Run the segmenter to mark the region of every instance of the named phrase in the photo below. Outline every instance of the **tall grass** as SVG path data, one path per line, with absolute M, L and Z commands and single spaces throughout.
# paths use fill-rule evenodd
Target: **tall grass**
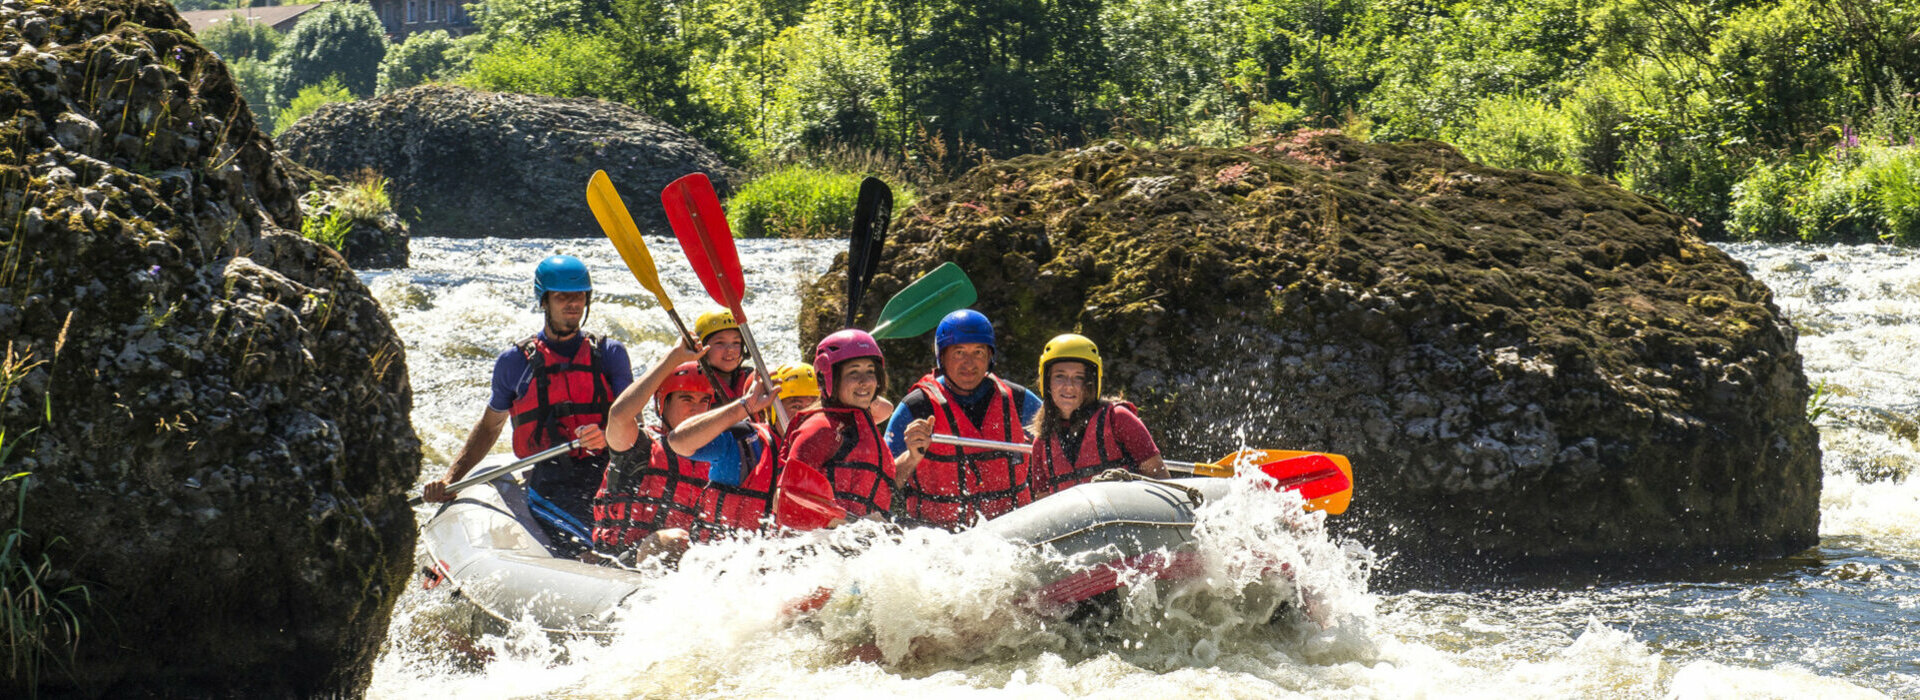
M 78 644 L 82 620 L 81 609 L 92 602 L 86 586 L 75 584 L 60 586 L 54 582 L 53 561 L 46 551 L 64 542 L 57 536 L 39 548 L 37 557 L 28 551 L 31 538 L 25 527 L 26 497 L 29 484 L 27 472 L 17 472 L 0 480 L 0 485 L 13 484 L 17 492 L 14 526 L 0 534 L 0 647 L 4 647 L 6 659 L 6 686 L 36 695 L 42 673 L 50 667 L 69 671 Z M 0 364 L 0 405 L 5 403 L 16 385 L 44 362 L 34 360 L 32 351 L 16 352 L 15 345 L 9 341 L 4 359 Z M 6 426 L 0 424 L 0 465 L 6 465 L 20 445 L 20 440 L 38 429 L 38 425 L 10 438 Z M 43 401 L 42 419 L 50 422 L 50 399 Z
M 786 165 L 742 185 L 728 202 L 730 223 L 737 235 L 745 237 L 820 238 L 846 237 L 851 232 L 860 183 L 865 174 L 804 165 Z M 903 183 L 889 183 L 894 189 L 894 212 L 899 212 L 911 204 L 915 194 Z

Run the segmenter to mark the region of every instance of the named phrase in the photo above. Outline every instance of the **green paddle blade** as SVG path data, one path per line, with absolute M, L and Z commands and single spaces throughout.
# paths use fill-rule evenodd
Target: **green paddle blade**
M 977 291 L 970 279 L 959 266 L 951 262 L 946 262 L 919 278 L 890 299 L 881 312 L 878 324 L 870 334 L 877 339 L 891 339 L 915 337 L 934 329 L 942 318 L 951 312 L 969 307 L 977 300 Z

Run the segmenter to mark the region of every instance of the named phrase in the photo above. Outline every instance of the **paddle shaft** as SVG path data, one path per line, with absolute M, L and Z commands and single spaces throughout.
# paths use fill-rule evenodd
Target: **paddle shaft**
M 1017 452 L 1031 455 L 1032 445 L 962 437 L 936 433 L 930 438 L 933 442 L 956 446 Z M 1197 466 L 1193 463 L 1168 460 L 1163 459 L 1163 464 L 1171 471 L 1186 473 L 1194 473 Z
M 449 485 L 446 491 L 450 494 L 455 494 L 459 491 L 474 485 L 489 482 L 502 476 L 528 467 L 578 448 L 582 444 L 578 439 L 567 443 L 555 446 L 522 459 L 506 464 L 476 472 Z M 425 502 L 423 496 L 415 496 L 409 500 L 409 506 L 418 506 Z

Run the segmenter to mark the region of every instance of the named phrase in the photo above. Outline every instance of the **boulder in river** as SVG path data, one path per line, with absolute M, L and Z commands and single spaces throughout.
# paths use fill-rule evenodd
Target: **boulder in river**
M 172 6 L 159 0 L 0 0 L 0 177 L 0 338 L 5 338 L 5 381 L 0 383 L 0 428 L 5 430 L 5 472 L 31 475 L 0 490 L 0 522 L 22 525 L 26 560 L 48 564 L 41 578 L 50 591 L 83 585 L 88 599 L 67 595 L 80 623 L 74 661 L 42 670 L 38 692 L 117 696 L 335 696 L 363 691 L 410 564 L 417 531 L 404 494 L 419 474 L 420 446 L 410 423 L 411 394 L 403 346 L 381 308 L 338 254 L 288 231 L 301 225 L 296 192 L 221 61 L 198 45 Z
M 669 232 L 658 194 L 671 180 L 692 172 L 706 172 L 723 195 L 735 174 L 719 156 L 688 134 L 629 107 L 603 101 L 486 92 L 446 85 L 427 85 L 361 101 L 327 105 L 288 128 L 276 141 L 297 160 L 341 177 L 368 167 L 391 179 L 393 204 L 417 236 L 480 237 L 558 237 L 603 235 L 584 199 L 587 182 L 594 171 L 606 169 L 644 233 Z
M 1242 148 L 1133 149 L 1113 144 L 984 164 L 900 214 L 861 314 L 867 320 L 905 283 L 945 261 L 960 263 L 981 288 L 977 307 L 994 319 L 1002 337 L 998 371 L 1017 382 L 1033 383 L 1040 346 L 1056 333 L 1080 332 L 1099 342 L 1110 366 L 1105 389 L 1140 404 L 1164 451 L 1173 458 L 1209 460 L 1241 445 L 1349 454 L 1358 481 L 1352 511 L 1336 519 L 1386 558 L 1384 572 L 1407 581 L 1482 579 L 1521 569 L 1603 569 L 1783 555 L 1816 542 L 1821 473 L 1819 438 L 1805 414 L 1809 393 L 1792 329 L 1763 285 L 1661 204 L 1596 178 L 1487 168 L 1434 141 L 1371 145 L 1329 132 L 1303 132 Z M 808 292 L 799 326 L 807 344 L 833 329 L 842 317 L 844 259 Z M 895 395 L 932 363 L 929 340 L 887 342 Z

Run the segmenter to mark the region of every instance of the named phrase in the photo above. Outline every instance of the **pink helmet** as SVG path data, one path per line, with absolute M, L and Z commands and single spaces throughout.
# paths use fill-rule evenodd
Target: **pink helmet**
M 884 357 L 875 340 L 867 332 L 856 329 L 845 329 L 831 334 L 822 339 L 817 346 L 812 365 L 820 381 L 822 398 L 834 397 L 834 385 L 837 379 L 834 367 L 845 360 L 873 357 L 880 369 L 884 372 Z

